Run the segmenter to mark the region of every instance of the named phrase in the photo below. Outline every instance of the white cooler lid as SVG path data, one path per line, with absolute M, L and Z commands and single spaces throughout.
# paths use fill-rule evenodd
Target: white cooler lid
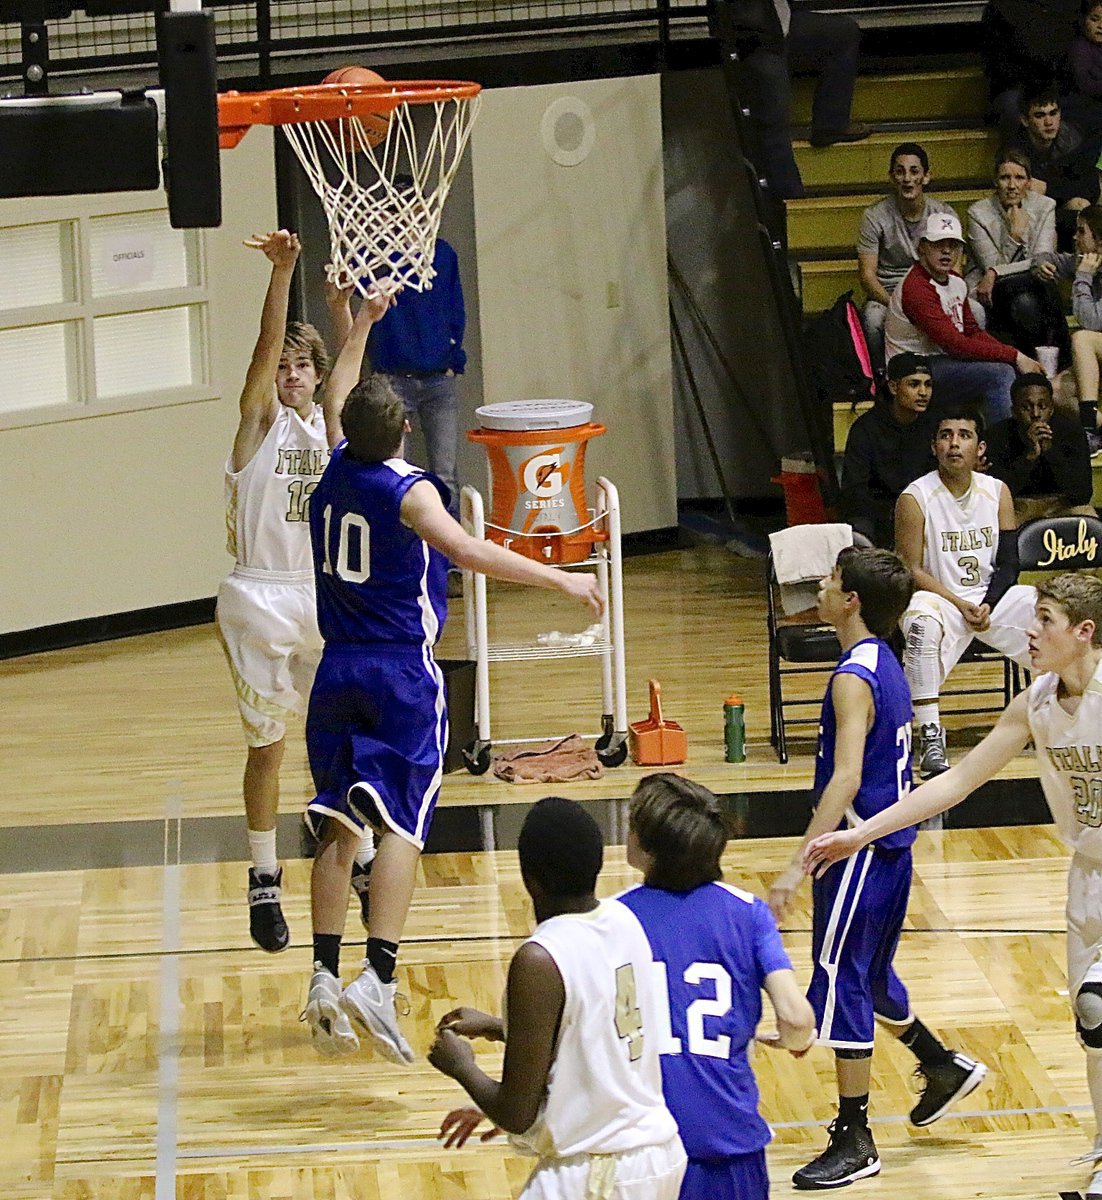
M 503 401 L 478 407 L 475 412 L 483 429 L 521 431 L 562 429 L 588 424 L 592 415 L 594 405 L 584 402 L 560 399 Z

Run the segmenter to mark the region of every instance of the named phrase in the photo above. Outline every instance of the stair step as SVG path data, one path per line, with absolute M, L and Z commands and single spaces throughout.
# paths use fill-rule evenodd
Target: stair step
M 863 211 L 881 199 L 884 194 L 864 193 L 857 195 L 826 197 L 820 196 L 786 202 L 788 218 L 788 241 L 790 252 L 837 249 L 849 254 L 855 246 Z M 951 205 L 965 223 L 967 207 L 990 192 L 990 187 L 977 187 L 964 190 L 934 191 L 936 198 Z
M 908 133 L 905 127 L 898 130 L 877 132 L 862 142 L 840 144 L 824 149 L 815 148 L 805 141 L 793 142 L 796 159 L 805 184 L 816 187 L 866 185 L 870 191 L 876 191 L 887 174 L 889 157 L 893 148 L 902 141 L 919 139 L 928 152 L 934 178 L 983 179 L 990 177 L 993 157 L 997 149 L 997 134 L 991 129 L 941 129 L 924 131 L 920 134 Z
M 855 120 L 877 123 L 887 121 L 972 118 L 983 111 L 987 101 L 987 83 L 979 67 L 951 69 L 941 72 L 911 72 L 861 76 L 857 79 L 852 112 Z M 798 125 L 810 124 L 814 79 L 803 77 L 794 81 L 792 122 Z
M 831 306 L 840 294 L 853 289 L 855 302 L 860 306 L 866 298 L 857 276 L 857 261 L 854 257 L 806 261 L 798 263 L 801 279 L 803 312 L 808 315 L 823 311 Z

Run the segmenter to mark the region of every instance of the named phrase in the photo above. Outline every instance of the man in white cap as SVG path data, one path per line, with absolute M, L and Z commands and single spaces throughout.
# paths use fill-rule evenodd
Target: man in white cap
M 908 351 L 929 358 L 935 391 L 940 402 L 972 401 L 985 403 L 988 422 L 1006 419 L 1011 413 L 1010 388 L 1016 373 L 1044 373 L 1039 364 L 979 328 L 968 304 L 968 286 L 956 267 L 964 244 L 961 226 L 955 213 L 936 212 L 929 216 L 918 244 L 918 260 L 892 294 L 885 326 L 886 358 Z

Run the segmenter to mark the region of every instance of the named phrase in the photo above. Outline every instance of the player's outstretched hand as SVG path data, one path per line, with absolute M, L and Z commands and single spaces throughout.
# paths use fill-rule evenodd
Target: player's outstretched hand
M 473 1049 L 468 1041 L 449 1028 L 437 1030 L 434 1042 L 428 1053 L 428 1060 L 437 1070 L 455 1079 L 467 1069 L 473 1066 L 475 1061 Z
M 831 865 L 857 852 L 864 845 L 858 828 L 824 834 L 812 839 L 805 848 L 803 860 L 803 869 L 806 874 L 817 877 Z
M 590 607 L 597 616 L 603 615 L 604 605 L 596 575 L 589 572 L 576 573 L 561 571 L 559 580 L 561 589 L 566 595 Z
M 463 1107 L 451 1111 L 443 1118 L 438 1136 L 443 1141 L 445 1149 L 458 1149 L 463 1146 L 484 1118 L 484 1114 L 476 1107 Z M 503 1132 L 500 1128 L 491 1124 L 489 1128 L 480 1134 L 480 1142 L 487 1142 Z
M 283 229 L 265 234 L 255 234 L 244 242 L 245 247 L 260 249 L 275 267 L 290 267 L 295 264 L 301 251 L 301 246 L 298 235 Z
M 354 288 L 351 283 L 339 282 L 331 272 L 331 268 L 327 266 L 324 288 L 327 307 L 331 309 L 342 309 L 350 303 Z
M 795 1058 L 801 1058 L 807 1054 L 817 1042 L 818 1036 L 818 1030 L 813 1030 L 808 1041 L 804 1046 L 797 1048 L 782 1045 L 780 1032 L 775 1030 L 756 1034 L 754 1039 L 757 1043 L 772 1049 L 784 1049 Z
M 791 907 L 797 891 L 803 880 L 803 872 L 799 864 L 790 864 L 775 880 L 769 891 L 768 903 L 775 919 L 779 922 Z
M 437 1022 L 437 1030 L 448 1029 L 461 1036 L 469 1038 L 483 1038 L 489 1040 L 500 1040 L 502 1035 L 502 1019 L 495 1017 L 470 1007 L 462 1006 L 447 1013 Z

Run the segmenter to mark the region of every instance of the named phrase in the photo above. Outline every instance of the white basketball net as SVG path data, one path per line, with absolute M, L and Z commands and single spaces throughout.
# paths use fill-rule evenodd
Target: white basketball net
M 342 287 L 351 286 L 362 295 L 392 293 L 406 286 L 421 291 L 432 287 L 434 251 L 442 209 L 461 161 L 481 100 L 477 97 L 439 100 L 424 104 L 400 103 L 391 114 L 384 139 L 372 146 L 365 123 L 378 125 L 379 118 L 348 117 L 337 121 L 310 121 L 283 125 L 283 129 L 321 202 L 328 221 L 331 245 L 330 280 Z M 414 107 L 422 109 L 421 123 L 432 127 L 422 146 L 414 122 Z

